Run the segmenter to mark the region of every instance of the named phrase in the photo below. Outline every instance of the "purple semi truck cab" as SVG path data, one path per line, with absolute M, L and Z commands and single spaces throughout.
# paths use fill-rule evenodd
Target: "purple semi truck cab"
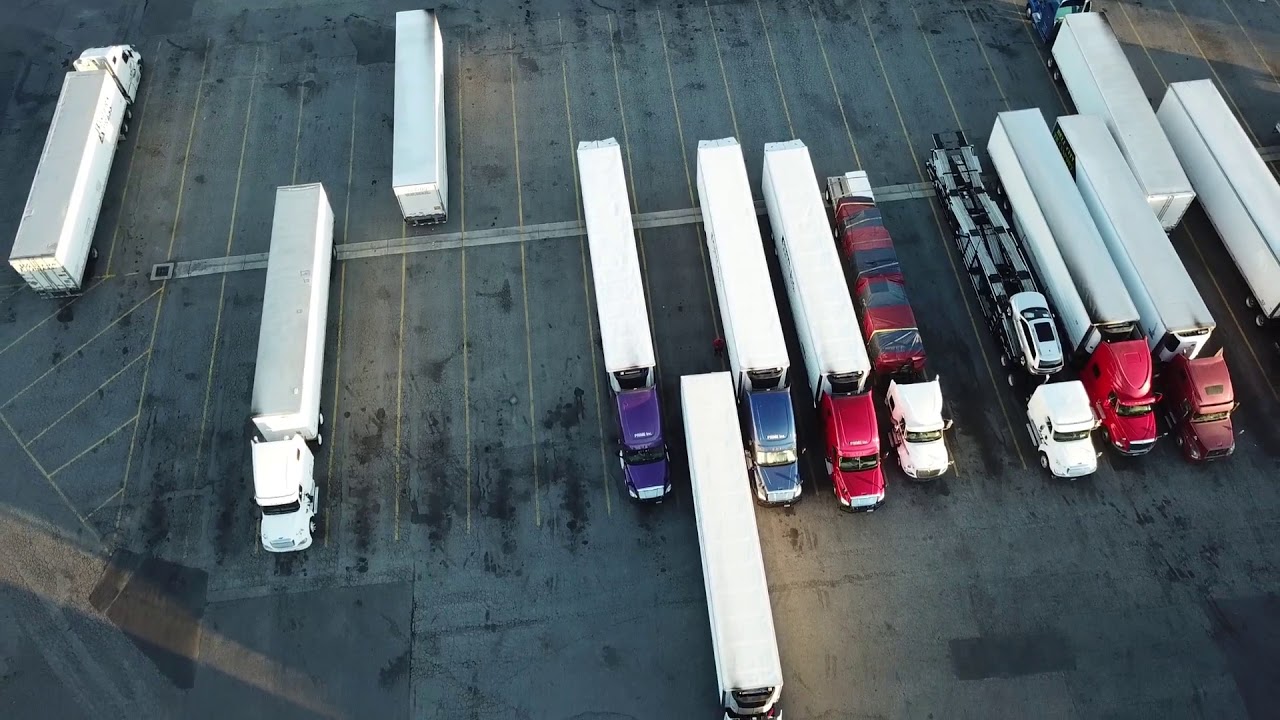
M 634 500 L 660 502 L 670 491 L 669 460 L 662 430 L 660 407 L 656 385 L 639 389 L 628 390 L 615 394 L 619 427 L 619 457 L 628 493 Z

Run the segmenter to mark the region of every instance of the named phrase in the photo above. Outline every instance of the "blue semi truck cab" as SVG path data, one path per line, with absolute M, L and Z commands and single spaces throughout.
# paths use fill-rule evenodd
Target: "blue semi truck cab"
M 797 441 L 792 403 L 789 389 L 785 388 L 746 391 L 740 403 L 741 421 L 754 495 L 759 504 L 769 506 L 789 505 L 800 499 L 801 489 L 797 452 Z
M 1091 0 L 1028 0 L 1026 10 L 1028 18 L 1040 38 L 1047 46 L 1051 46 L 1062 19 L 1072 14 L 1091 11 Z

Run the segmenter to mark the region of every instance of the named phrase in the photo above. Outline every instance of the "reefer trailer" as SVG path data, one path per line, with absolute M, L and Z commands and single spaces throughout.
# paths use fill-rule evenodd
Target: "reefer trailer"
M 737 423 L 732 378 L 722 372 L 681 377 L 681 402 L 688 457 L 689 478 L 695 509 L 711 637 L 718 684 L 718 702 L 726 718 L 776 718 L 783 678 L 766 576 Z
M 735 138 L 699 142 L 697 158 L 697 185 L 724 338 L 730 362 L 758 501 L 766 505 L 788 505 L 799 499 L 802 487 L 798 471 L 796 430 L 789 388 L 789 359 L 774 298 L 764 250 L 741 149 Z
M 825 433 L 824 458 L 838 501 L 844 509 L 869 511 L 881 506 L 885 497 L 884 475 L 880 466 L 879 437 L 873 398 L 867 387 L 872 366 L 859 331 L 858 321 L 832 238 L 832 232 L 807 146 L 798 140 L 764 145 L 762 187 L 777 256 L 801 345 L 812 400 Z
M 413 225 L 440 223 L 447 219 L 448 184 L 445 142 L 443 41 L 435 11 L 411 10 L 396 13 L 395 73 L 392 186 L 405 221 Z
M 1255 321 L 1260 326 L 1280 317 L 1280 186 L 1211 80 L 1171 83 L 1156 114 L 1195 187 L 1202 206 L 1251 291 L 1246 303 L 1257 310 Z
M 264 549 L 274 552 L 302 551 L 312 544 L 319 504 L 312 445 L 319 446 L 323 418 L 320 411 L 321 382 L 333 247 L 333 214 L 323 187 L 319 183 L 277 188 L 251 404 L 251 419 L 256 431 L 252 444 L 255 498 L 262 512 L 261 539 Z
M 1213 318 L 1160 224 L 1149 211 L 1141 190 L 1102 119 L 1091 115 L 1074 115 L 1059 118 L 1054 133 L 1068 167 L 1074 174 L 1077 186 L 1115 265 L 1139 313 L 1142 331 L 1150 349 L 1160 362 L 1168 362 L 1177 353 L 1196 359 L 1216 326 Z
M 619 431 L 619 459 L 629 496 L 640 501 L 660 501 L 670 490 L 667 452 L 662 429 L 654 350 L 619 143 L 612 139 L 580 143 L 576 149 L 605 370 L 616 408 Z
M 141 77 L 142 58 L 131 45 L 86 49 L 74 63 L 72 72 L 67 72 L 11 252 L 10 264 L 36 292 L 48 298 L 79 295 L 87 264 L 94 253 L 92 244 L 117 144 L 127 132 L 131 105 L 135 102 Z
M 1146 201 L 1167 233 L 1175 228 L 1195 198 L 1195 192 L 1125 54 L 1103 13 L 1087 12 L 1069 15 L 1062 20 L 1051 50 L 1055 70 L 1064 82 L 1079 113 L 1098 116 L 1105 122 L 1144 195 Z

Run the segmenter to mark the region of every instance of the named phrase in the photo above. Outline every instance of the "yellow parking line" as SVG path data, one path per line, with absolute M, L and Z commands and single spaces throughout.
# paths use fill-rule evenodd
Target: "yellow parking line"
M 110 496 L 91 511 L 84 516 L 86 520 L 101 510 L 122 494 L 121 493 L 121 489 L 117 489 L 117 491 Z
M 1018 21 L 1023 28 L 1028 38 L 1033 45 L 1037 55 L 1041 60 L 1040 65 L 1045 72 L 1058 99 L 1061 107 L 1064 111 L 1068 109 L 1068 105 L 1059 84 L 1053 80 L 1052 73 L 1047 64 L 1048 57 L 1052 54 L 1049 49 L 1044 48 L 1037 35 L 1033 33 L 1029 21 L 1024 15 L 1020 15 Z M 1123 10 L 1123 3 L 1118 3 Z
M 25 442 L 28 447 L 32 445 L 70 415 L 95 396 L 144 357 L 148 355 L 149 351 L 143 351 L 118 371 L 104 381 L 97 387 L 37 434 Z
M 470 535 L 472 522 L 472 497 L 473 479 L 469 384 L 469 333 L 467 308 L 466 265 L 465 146 L 463 100 L 462 45 L 458 49 L 458 106 L 459 152 L 459 205 L 460 221 L 459 225 L 461 274 L 460 292 L 461 296 L 462 346 L 464 406 L 466 495 L 466 532 Z
M 158 288 L 113 320 L 74 350 L 64 356 L 33 381 L 24 387 L 2 404 L 0 404 L 0 409 L 6 408 L 15 400 L 27 392 L 59 367 L 74 357 L 101 336 L 159 293 L 162 288 Z
M 197 84 L 196 93 L 183 160 L 174 218 L 171 235 L 166 257 L 172 258 L 175 243 L 178 230 L 185 189 L 185 184 L 195 129 L 199 113 L 211 44 L 211 38 L 206 41 L 204 57 L 202 63 L 200 78 Z
M 0 355 L 2 355 L 13 347 L 21 342 L 33 332 L 63 312 L 63 310 L 79 301 L 93 290 L 100 286 L 105 278 L 99 278 L 86 288 L 81 295 L 72 298 L 47 315 L 26 331 L 0 349 Z
M 718 41 L 718 35 L 708 0 L 704 0 L 704 4 L 707 14 L 714 46 L 722 79 L 727 97 L 735 138 L 741 138 L 734 108 L 734 104 L 720 47 Z M 665 36 L 664 38 L 664 49 L 665 47 Z
M 297 173 L 298 167 L 303 104 L 306 87 L 300 83 L 298 92 L 297 115 L 297 119 L 295 133 L 295 138 L 294 155 L 291 178 L 291 185 L 297 185 Z
M 129 193 L 134 163 L 140 148 L 142 126 L 145 119 L 151 91 L 148 90 L 141 103 L 137 120 L 133 130 L 135 137 L 133 149 L 127 162 L 123 190 L 120 202 L 120 209 L 109 246 L 103 277 L 110 276 L 113 260 L 118 238 L 124 217 L 124 210 Z M 157 41 L 156 50 L 156 57 L 160 53 L 162 41 Z
M 52 488 L 69 510 L 76 516 L 79 521 L 100 544 L 102 540 L 101 535 L 89 524 L 87 520 L 75 507 L 62 489 L 33 454 L 27 449 L 6 417 L 0 411 L 0 421 L 5 427 L 41 475 Z
M 812 2 L 806 2 L 807 6 L 818 44 L 837 104 L 846 133 L 847 138 L 854 156 L 855 165 L 857 170 L 861 170 L 862 166 L 859 153 L 856 147 L 842 99 L 837 86 L 833 71 L 821 32 L 817 23 Z
M 1220 90 L 1232 107 L 1241 124 L 1252 139 L 1255 146 L 1261 146 L 1262 144 L 1252 129 L 1246 121 L 1244 116 L 1231 93 L 1208 58 L 1184 17 L 1171 0 L 1167 2 L 1179 20 L 1215 79 Z
M 969 305 L 968 297 L 964 297 L 963 304 L 973 333 L 979 340 L 977 346 L 988 375 L 989 381 L 996 391 L 997 401 L 1010 434 L 1010 438 L 1021 465 L 1025 470 L 1026 464 L 1018 438 L 1005 406 L 1000 387 L 995 381 L 991 366 L 981 342 L 981 335 Z M 904 137 L 909 149 L 911 148 L 911 139 L 905 123 L 901 108 L 898 103 L 870 23 L 867 17 L 865 7 L 860 6 L 864 21 L 881 74 L 884 79 Z M 933 219 L 941 237 L 948 236 L 934 203 L 930 200 L 929 205 Z M 945 253 L 957 284 L 963 295 L 965 286 L 949 250 Z M 925 182 L 925 175 L 915 153 L 911 152 L 913 163 L 921 182 Z M 958 462 L 955 466 L 958 477 L 960 473 Z M 956 455 L 952 454 L 953 464 L 956 460 Z M 960 119 L 956 115 L 957 125 Z
M 946 84 L 928 38 L 928 33 L 923 29 L 921 21 L 917 11 L 914 6 L 914 3 L 908 3 L 916 22 L 917 29 L 923 39 L 927 54 L 928 55 L 938 77 L 943 90 L 944 96 L 951 111 L 957 122 L 957 127 L 963 130 L 962 124 L 959 119 L 958 113 L 954 104 L 952 97 Z
M 791 139 L 795 139 L 796 135 L 782 83 L 778 66 L 769 31 L 769 24 L 764 16 L 760 0 L 756 0 L 756 5 L 762 25 L 763 31 L 782 105 Z
M 1280 81 L 1271 67 L 1252 39 L 1229 3 L 1224 0 L 1219 0 L 1232 16 L 1237 26 L 1248 41 L 1257 56 L 1273 82 L 1280 86 Z
M 523 236 L 524 223 L 520 161 L 518 124 L 516 103 L 514 46 L 512 33 L 509 39 L 509 76 L 511 93 L 514 145 L 514 167 L 516 178 L 518 221 L 521 232 L 520 252 L 526 343 L 527 373 L 529 398 L 528 409 L 532 447 L 535 508 L 535 524 L 540 527 L 541 517 L 539 466 L 534 399 L 534 385 L 533 380 L 531 334 L 528 297 L 526 240 Z
M 402 465 L 403 370 L 405 301 L 407 282 L 407 254 L 402 255 L 401 292 L 399 316 L 396 404 L 397 411 L 394 462 L 395 493 L 394 498 L 394 540 L 399 542 L 400 538 L 401 493 L 403 485 Z M 407 236 L 407 225 L 402 222 L 402 240 Z
M 224 308 L 226 277 L 225 273 L 221 279 L 215 319 L 215 327 L 206 375 L 206 386 L 203 399 L 201 418 L 197 440 L 197 451 L 193 468 L 193 481 L 199 478 L 212 384 L 220 340 L 221 320 Z M 233 244 L 240 192 L 255 91 L 260 54 L 260 47 L 255 47 L 254 61 L 247 103 L 238 164 L 224 256 L 230 256 Z
M 602 482 L 607 515 L 611 517 L 611 488 L 608 468 L 599 377 L 599 363 L 597 359 L 597 344 L 595 340 L 594 320 L 592 316 L 591 291 L 588 267 L 588 252 L 585 234 L 579 237 L 588 335 L 592 367 L 592 375 Z M 558 30 L 561 47 L 562 82 L 569 139 L 569 150 L 574 184 L 576 217 L 579 223 L 583 223 L 581 190 L 576 154 L 576 147 L 567 78 L 567 62 L 565 56 L 562 20 L 558 18 Z M 607 15 L 611 48 L 613 43 L 613 32 L 612 15 Z M 617 76 L 615 59 L 615 83 Z
M 137 420 L 137 414 L 122 423 L 102 438 L 78 453 L 72 458 L 56 469 L 49 472 L 49 476 L 52 478 L 84 456 L 100 447 L 126 427 Z

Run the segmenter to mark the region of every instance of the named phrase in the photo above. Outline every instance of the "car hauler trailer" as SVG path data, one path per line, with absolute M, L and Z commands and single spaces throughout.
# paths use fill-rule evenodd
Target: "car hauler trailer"
M 987 148 L 1028 257 L 1063 329 L 1064 351 L 1082 367 L 1081 376 L 1109 443 L 1123 454 L 1138 455 L 1150 450 L 1156 437 L 1151 355 L 1141 335 L 1139 316 L 1097 230 L 1038 108 L 998 114 Z
M 879 508 L 885 497 L 885 484 L 880 462 L 879 436 L 873 398 L 869 388 L 871 364 L 859 332 L 858 322 L 832 239 L 831 229 L 807 146 L 798 140 L 764 145 L 762 187 L 779 262 L 804 357 L 811 396 L 825 434 L 823 453 L 836 496 L 843 509 L 869 511 Z
M 1280 186 L 1211 80 L 1170 83 L 1156 115 L 1195 188 L 1201 204 L 1249 288 L 1248 306 L 1256 309 L 1255 321 L 1260 327 L 1280 317 Z
M 1039 290 L 1012 229 L 998 206 L 984 188 L 980 160 L 961 131 L 948 138 L 934 134 L 934 147 L 927 164 L 938 198 L 948 211 L 954 239 L 987 324 L 1001 350 L 1001 365 L 1008 368 L 1018 365 L 1033 377 L 1046 378 L 1063 369 L 1065 360 L 1046 298 Z M 1014 384 L 1014 377 L 1009 375 L 1010 385 Z
M 441 223 L 447 219 L 448 185 L 445 139 L 443 42 L 435 11 L 409 10 L 396 13 L 395 70 L 392 185 L 405 222 L 415 225 Z
M 619 143 L 613 138 L 601 141 L 579 143 L 577 151 L 582 196 L 605 369 L 616 409 L 619 432 L 618 454 L 629 496 L 640 501 L 661 501 L 671 489 L 656 375 L 656 362 Z
M 827 194 L 834 213 L 837 238 L 853 288 L 856 309 L 861 315 L 863 331 L 874 373 L 890 379 L 885 401 L 890 413 L 891 430 L 889 436 L 901 468 L 910 478 L 927 479 L 943 475 L 950 464 L 943 433 L 951 424 L 942 417 L 942 396 L 939 379 L 925 380 L 925 350 L 906 292 L 905 281 L 892 240 L 885 226 L 865 171 L 855 171 L 827 179 Z
M 315 481 L 313 445 L 319 447 L 323 417 L 320 412 L 321 382 L 333 247 L 333 214 L 323 187 L 319 183 L 277 188 L 251 405 L 251 419 L 256 431 L 252 444 L 255 498 L 262 512 L 261 539 L 264 549 L 273 552 L 301 551 L 312 545 L 319 505 L 318 488 Z
M 741 149 L 735 138 L 699 142 L 697 161 L 697 183 L 702 214 L 723 331 L 745 434 L 757 500 L 765 505 L 789 505 L 799 499 L 802 487 L 798 470 L 795 425 L 789 389 L 789 362 Z
M 755 514 L 747 484 L 747 469 L 741 451 L 741 436 L 735 416 L 734 382 L 729 374 L 723 372 L 681 377 L 681 402 L 691 488 L 695 510 L 714 659 L 718 684 L 718 701 L 726 720 L 742 718 L 781 719 L 778 710 L 783 680 L 772 611 Z
M 1156 117 L 1155 112 L 1109 24 L 1102 13 L 1087 12 L 1065 17 L 1051 49 L 1054 74 L 1059 74 L 1070 94 L 1078 113 L 1097 116 L 1105 122 L 1138 184 L 1146 201 L 1166 232 L 1173 231 L 1195 198 L 1195 192 Z
M 1152 352 L 1161 363 L 1169 361 L 1176 353 L 1197 358 L 1215 327 L 1215 322 L 1160 224 L 1148 210 L 1141 190 L 1102 119 L 1091 114 L 1060 117 L 1053 133 L 1067 165 L 1072 172 L 1081 195 L 1140 316 L 1140 327 Z
M 135 102 L 142 72 L 142 58 L 131 45 L 86 49 L 74 63 L 64 81 L 11 251 L 10 264 L 33 290 L 45 297 L 78 296 L 89 260 L 96 255 L 92 243 L 118 142 L 127 134 L 131 105 Z

